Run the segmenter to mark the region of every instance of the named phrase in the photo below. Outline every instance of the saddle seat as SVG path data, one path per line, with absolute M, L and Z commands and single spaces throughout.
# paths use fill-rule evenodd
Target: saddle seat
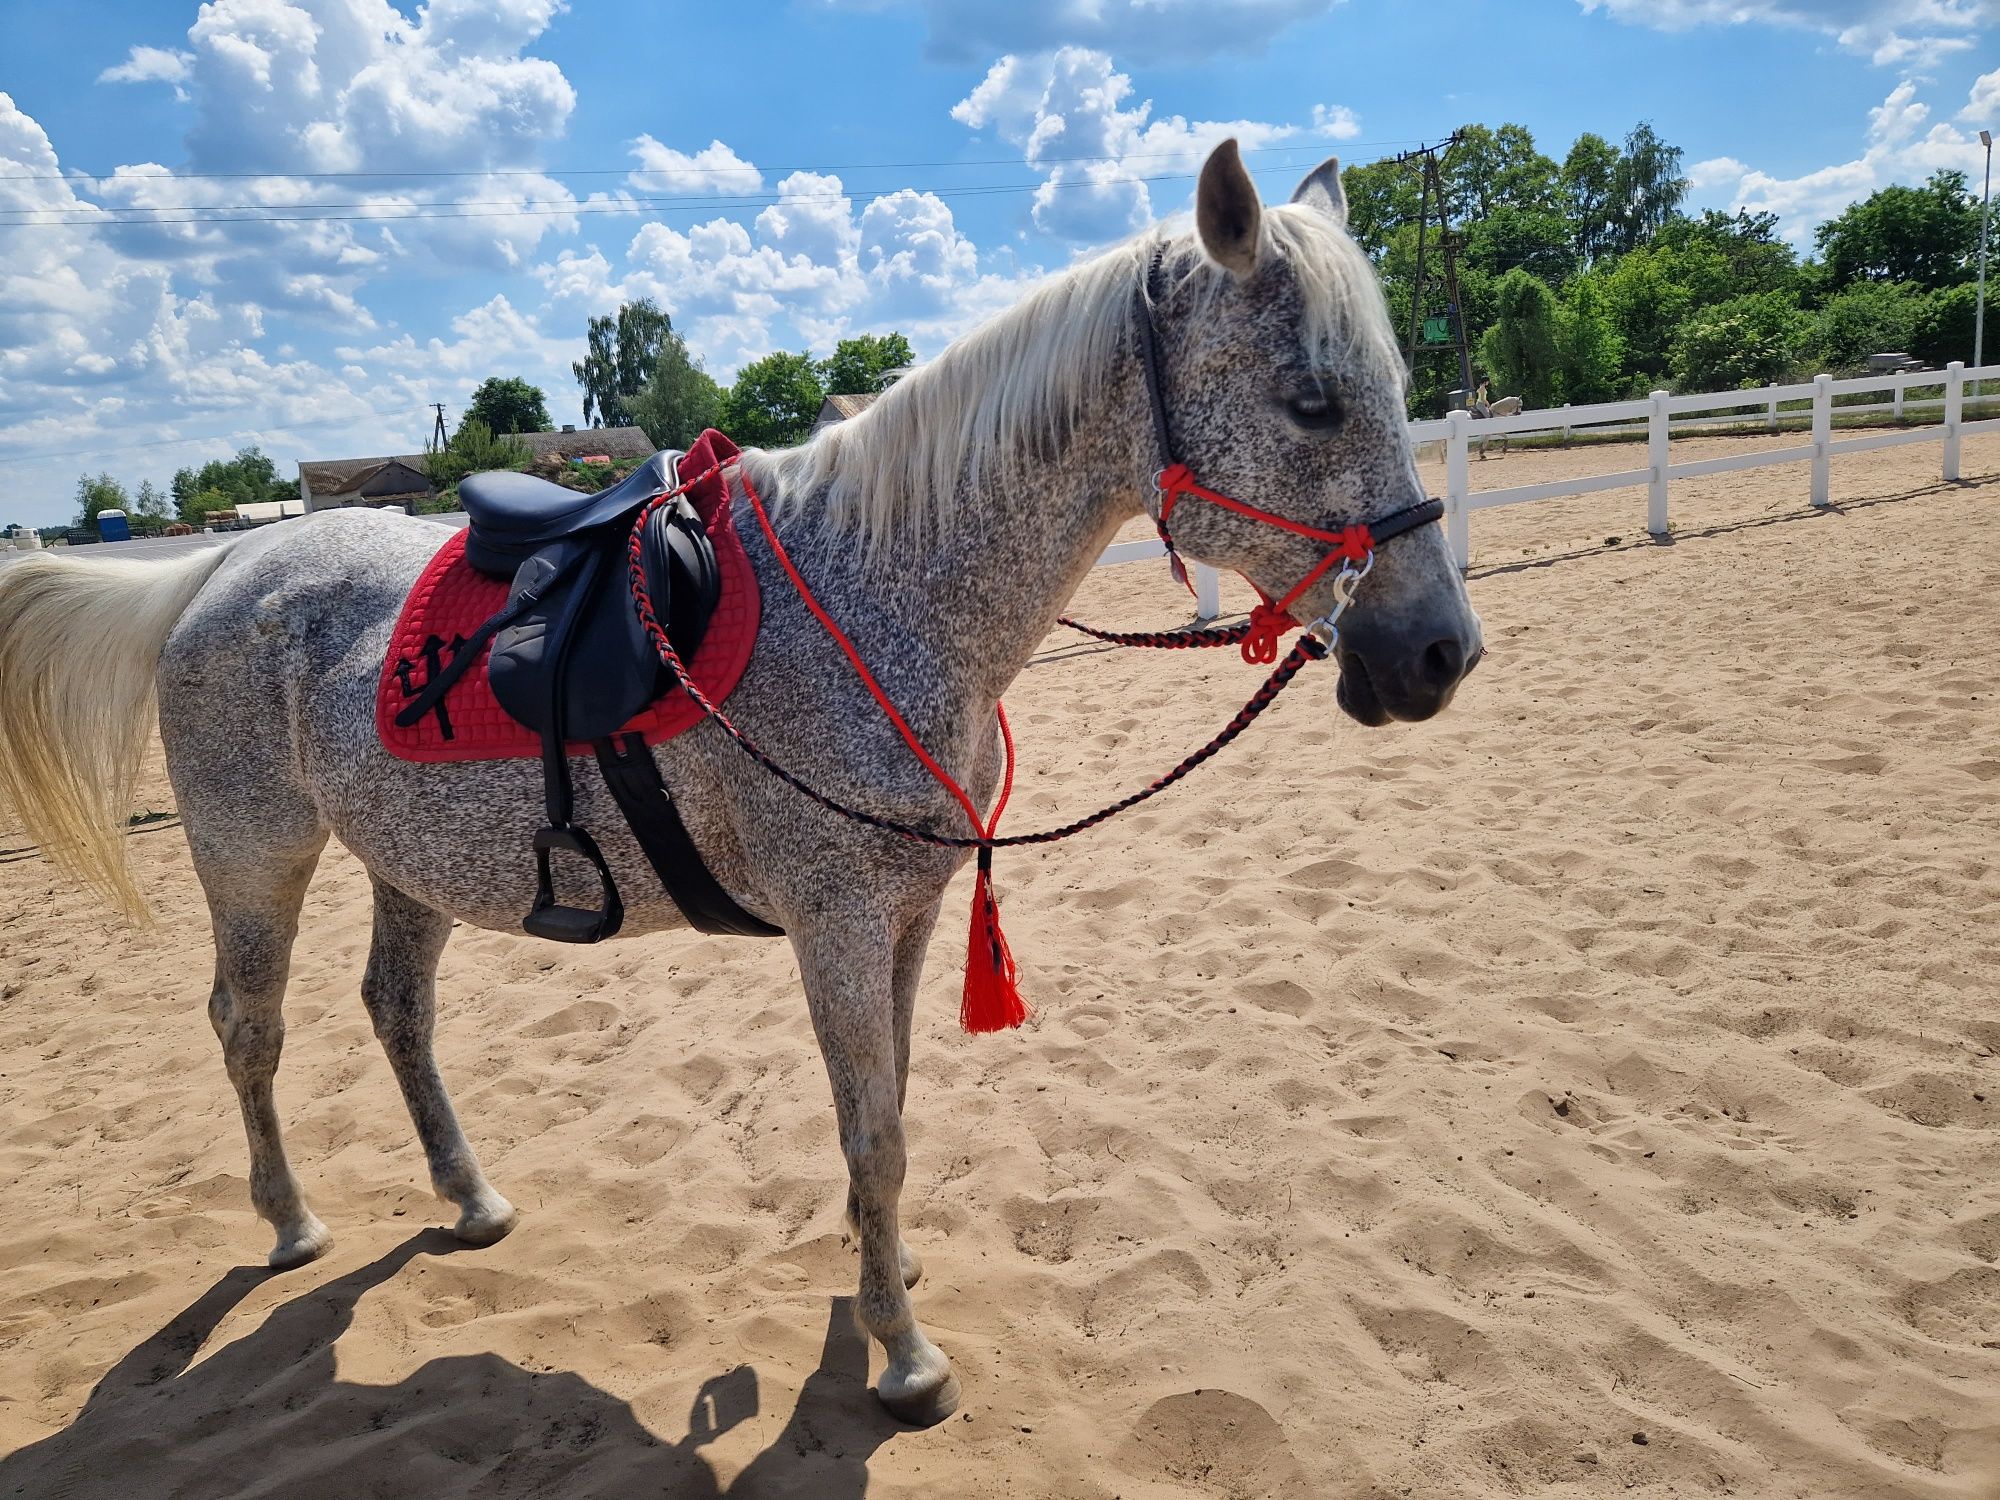
M 513 471 L 485 472 L 466 476 L 459 485 L 459 502 L 470 519 L 466 548 L 467 560 L 480 571 L 496 577 L 512 577 L 523 562 L 541 547 L 632 515 L 654 496 L 674 486 L 680 452 L 658 452 L 622 480 L 593 494 L 575 491 L 548 480 Z

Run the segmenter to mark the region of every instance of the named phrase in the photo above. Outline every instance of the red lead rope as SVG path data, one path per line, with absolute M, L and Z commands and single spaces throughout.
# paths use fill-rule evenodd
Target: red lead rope
M 1018 970 L 1001 928 L 991 879 L 992 841 L 1011 793 L 1015 764 L 1014 747 L 1003 704 L 995 706 L 1005 752 L 1003 782 L 991 815 L 983 821 L 974 800 L 925 747 L 839 625 L 821 605 L 786 551 L 745 468 L 738 468 L 738 479 L 767 541 L 803 602 L 834 640 L 873 699 L 932 777 L 958 801 L 980 841 L 960 1022 L 968 1032 L 983 1033 L 1019 1026 L 1030 1013 L 1018 990 Z

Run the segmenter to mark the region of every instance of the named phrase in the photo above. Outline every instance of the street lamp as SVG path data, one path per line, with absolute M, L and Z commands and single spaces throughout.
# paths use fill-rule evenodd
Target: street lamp
M 1990 217 L 1991 170 L 1993 137 L 1990 130 L 1982 129 L 1978 134 L 1985 151 L 1985 180 L 1982 199 L 1982 217 L 1979 258 L 1978 287 L 1976 302 L 1974 364 L 1975 369 L 1983 367 L 1983 338 Z M 1974 395 L 1976 403 L 1983 396 L 1983 381 L 1975 377 Z

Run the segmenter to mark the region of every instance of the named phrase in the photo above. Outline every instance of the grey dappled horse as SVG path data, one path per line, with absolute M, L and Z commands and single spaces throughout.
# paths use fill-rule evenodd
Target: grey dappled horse
M 1376 280 L 1347 233 L 1336 162 L 1311 173 L 1289 204 L 1265 209 L 1231 141 L 1204 163 L 1193 230 L 1150 233 L 1064 273 L 885 392 L 873 408 L 796 449 L 744 457 L 792 556 L 932 753 L 987 806 L 1001 765 L 994 707 L 1120 524 L 1156 506 L 1157 447 L 1137 347 L 1136 296 L 1163 246 L 1155 308 L 1164 393 L 1179 457 L 1208 487 L 1296 521 L 1337 526 L 1390 514 L 1422 498 L 1406 437 L 1402 371 Z M 410 1110 L 437 1192 L 460 1208 L 459 1238 L 489 1244 L 513 1228 L 517 1212 L 486 1180 L 453 1112 L 432 1051 L 435 972 L 453 920 L 514 932 L 533 895 L 529 846 L 545 810 L 537 760 L 422 765 L 392 758 L 378 743 L 373 704 L 385 645 L 408 588 L 447 534 L 399 515 L 351 510 L 309 516 L 165 566 L 40 556 L 0 572 L 0 787 L 48 852 L 134 911 L 143 909 L 123 861 L 121 828 L 156 701 L 169 772 L 213 921 L 216 961 L 210 1009 L 249 1136 L 252 1202 L 277 1231 L 272 1266 L 309 1262 L 331 1243 L 288 1164 L 272 1099 L 289 957 L 308 880 L 330 834 L 354 851 L 374 883 L 374 930 L 362 995 Z M 832 1087 L 861 1256 L 858 1316 L 888 1353 L 878 1395 L 902 1419 L 936 1422 L 960 1399 L 949 1361 L 918 1327 L 907 1291 L 921 1271 L 897 1226 L 906 1155 L 901 1117 L 920 969 L 943 891 L 965 852 L 914 845 L 811 806 L 704 724 L 654 751 L 703 856 L 731 896 L 790 935 Z M 727 708 L 767 750 L 830 796 L 903 822 L 963 832 L 960 808 L 917 763 L 783 575 L 738 494 L 738 522 L 764 594 L 756 652 Z M 1364 725 L 1435 715 L 1479 656 L 1479 629 L 1438 527 L 1385 544 L 1338 646 L 1340 706 Z M 1174 512 L 1177 545 L 1280 596 L 1324 557 L 1324 544 L 1191 501 Z M 627 901 L 626 934 L 681 925 L 596 777 L 577 775 L 577 821 L 597 830 Z M 1320 615 L 1334 600 L 1324 577 L 1298 606 Z

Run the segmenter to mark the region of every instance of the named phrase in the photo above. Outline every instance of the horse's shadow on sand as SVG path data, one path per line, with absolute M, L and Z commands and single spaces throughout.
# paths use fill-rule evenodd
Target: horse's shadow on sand
M 846 1298 L 833 1299 L 820 1364 L 805 1382 L 785 1429 L 725 1488 L 699 1449 L 759 1410 L 757 1373 L 745 1365 L 706 1381 L 692 1402 L 686 1436 L 673 1443 L 650 1432 L 626 1403 L 569 1372 L 533 1372 L 490 1354 L 433 1359 L 396 1386 L 374 1386 L 337 1380 L 334 1351 L 362 1294 L 392 1278 L 418 1254 L 448 1255 L 460 1246 L 434 1229 L 415 1235 L 379 1259 L 276 1308 L 256 1330 L 191 1369 L 190 1363 L 228 1312 L 273 1273 L 248 1267 L 234 1269 L 105 1374 L 69 1428 L 0 1461 L 0 1497 L 59 1495 L 80 1500 L 216 1500 L 239 1495 L 374 1497 L 574 1497 L 759 1500 L 778 1497 L 859 1500 L 868 1488 L 867 1462 L 883 1441 L 903 1430 L 866 1390 L 868 1349 Z

